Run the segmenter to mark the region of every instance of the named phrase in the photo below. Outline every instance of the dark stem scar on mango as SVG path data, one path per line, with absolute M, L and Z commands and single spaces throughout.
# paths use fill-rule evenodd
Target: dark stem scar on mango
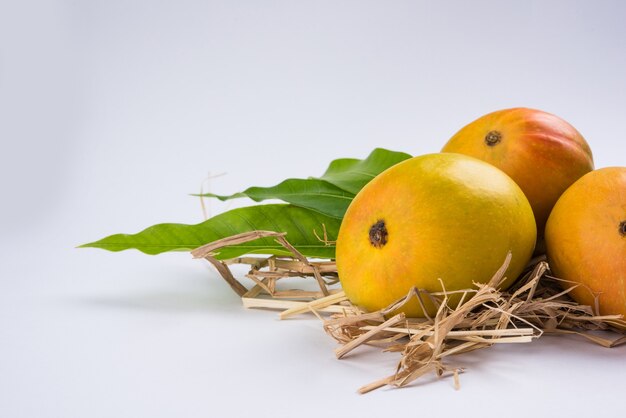
M 379 220 L 374 224 L 372 225 L 369 231 L 369 240 L 372 245 L 376 248 L 382 248 L 388 241 L 388 232 L 384 220 Z
M 624 237 L 626 237 L 626 220 L 625 220 L 621 222 L 618 229 L 620 234 Z
M 494 146 L 500 142 L 501 142 L 502 138 L 502 134 L 498 131 L 493 130 L 493 131 L 488 132 L 484 139 L 486 144 L 489 146 Z

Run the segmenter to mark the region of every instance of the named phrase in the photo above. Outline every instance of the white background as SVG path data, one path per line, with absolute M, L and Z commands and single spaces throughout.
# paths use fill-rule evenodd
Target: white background
M 475 1 L 471 2 L 369 1 L 106 1 L 1 1 L 0 7 L 0 417 L 91 417 L 379 416 L 501 413 L 511 416 L 614 414 L 622 412 L 626 347 L 606 350 L 573 338 L 547 337 L 531 344 L 497 347 L 454 359 L 468 371 L 461 376 L 462 390 L 454 392 L 451 379 L 428 380 L 404 390 L 385 389 L 360 397 L 355 389 L 392 372 L 398 356 L 364 349 L 340 362 L 333 357 L 334 341 L 325 335 L 317 319 L 308 318 L 279 322 L 274 312 L 244 310 L 231 290 L 206 265 L 184 253 L 151 257 L 132 251 L 120 253 L 73 249 L 76 245 L 118 232 L 133 232 L 163 221 L 194 223 L 203 220 L 199 202 L 190 196 L 210 174 L 229 173 L 211 181 L 212 191 L 230 193 L 251 185 L 272 185 L 285 178 L 320 174 L 332 158 L 365 156 L 376 146 L 418 154 L 437 151 L 457 129 L 486 112 L 513 106 L 537 107 L 560 115 L 579 129 L 591 144 L 597 166 L 625 165 L 626 65 L 625 3 L 617 1 Z M 213 215 L 234 206 L 213 204 Z

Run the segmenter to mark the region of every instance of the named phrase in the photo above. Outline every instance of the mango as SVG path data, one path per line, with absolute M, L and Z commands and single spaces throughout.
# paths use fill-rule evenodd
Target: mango
M 344 291 L 351 302 L 368 311 L 378 310 L 405 296 L 413 286 L 431 292 L 450 292 L 474 288 L 474 282 L 487 283 L 501 266 L 509 252 L 513 254 L 502 287 L 507 288 L 520 274 L 532 255 L 536 239 L 536 225 L 531 206 L 519 186 L 505 173 L 491 165 L 471 157 L 450 153 L 441 153 L 416 157 L 397 164 L 377 176 L 360 191 L 349 206 L 341 225 L 337 240 L 336 259 L 339 276 Z M 416 299 L 400 310 L 412 318 L 435 314 L 435 305 L 425 300 L 425 313 Z M 461 299 L 460 293 L 451 294 L 448 303 L 453 308 Z

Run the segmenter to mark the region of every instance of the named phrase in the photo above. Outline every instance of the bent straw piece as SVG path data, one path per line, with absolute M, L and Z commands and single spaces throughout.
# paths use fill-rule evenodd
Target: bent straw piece
M 486 338 L 478 336 L 464 336 L 466 337 L 449 336 L 448 338 L 457 340 L 470 342 L 491 344 L 512 343 L 528 343 L 533 341 L 537 336 L 516 336 L 508 337 Z
M 293 307 L 281 312 L 279 316 L 281 320 L 302 313 L 304 313 L 313 309 L 319 310 L 322 308 L 339 303 L 339 302 L 346 301 L 347 297 L 343 291 L 338 292 L 330 295 L 298 306 Z
M 301 273 L 306 274 L 313 274 L 315 267 L 321 274 L 328 273 L 336 273 L 336 264 L 333 262 L 310 262 L 306 264 L 303 263 L 299 260 L 275 259 L 274 263 L 277 269 L 285 271 Z
M 316 300 L 318 300 L 325 295 L 320 291 L 291 290 L 285 290 L 283 291 L 275 291 L 272 293 L 272 297 L 277 298 L 292 298 L 296 299 L 309 298 Z M 339 289 L 333 289 L 328 291 L 330 296 L 342 291 Z
M 265 290 L 267 290 L 268 278 L 266 278 L 258 282 L 252 288 L 242 295 L 242 298 L 255 298 Z
M 239 244 L 255 240 L 260 238 L 271 237 L 277 237 L 277 240 L 287 234 L 268 231 L 251 231 L 224 238 L 201 246 L 191 251 L 193 258 L 203 258 L 220 248 Z
M 369 384 L 365 385 L 358 389 L 358 393 L 360 394 L 364 394 L 391 384 L 393 380 L 393 376 L 390 376 L 373 382 Z
M 203 257 L 212 264 L 216 269 L 222 277 L 237 294 L 241 297 L 249 290 L 235 279 L 231 271 L 228 266 L 224 263 L 207 254 Z
M 311 307 L 305 302 L 275 299 L 251 298 L 243 297 L 242 301 L 244 308 L 256 308 L 275 309 L 279 310 L 286 309 L 297 309 L 304 308 L 303 312 L 312 311 Z M 316 307 L 312 308 L 317 312 L 341 313 L 345 312 L 347 308 L 345 306 L 337 305 L 328 305 L 330 306 Z
M 448 336 L 464 337 L 477 336 L 524 336 L 533 335 L 535 330 L 532 328 L 511 328 L 509 329 L 478 330 L 456 331 L 449 331 Z M 382 330 L 386 331 L 405 334 L 415 334 L 416 330 L 414 329 L 397 327 L 388 327 Z M 369 330 L 376 327 L 367 325 L 360 328 L 365 330 Z M 430 336 L 433 332 L 426 332 L 425 335 Z
M 361 335 L 357 338 L 353 340 L 341 347 L 335 350 L 336 357 L 340 359 L 353 350 L 370 339 L 371 339 L 383 329 L 394 325 L 405 320 L 405 315 L 402 313 L 400 313 L 376 327 L 369 331 Z
M 376 312 L 362 313 L 350 316 L 333 317 L 324 321 L 324 327 L 328 327 L 331 328 L 350 325 L 354 325 L 362 321 L 375 321 L 381 323 L 385 321 L 384 315 L 377 311 Z

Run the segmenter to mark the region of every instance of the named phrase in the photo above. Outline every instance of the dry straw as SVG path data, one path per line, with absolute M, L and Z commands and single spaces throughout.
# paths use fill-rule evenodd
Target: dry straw
M 447 357 L 503 343 L 528 343 L 546 333 L 557 334 L 576 334 L 604 347 L 612 347 L 626 343 L 626 323 L 620 315 L 598 315 L 598 308 L 578 304 L 567 295 L 577 284 L 565 282 L 550 275 L 549 266 L 544 257 L 534 258 L 514 286 L 506 291 L 498 290 L 510 261 L 511 255 L 507 256 L 502 266 L 487 284 L 474 283 L 476 288 L 453 292 L 446 292 L 442 282 L 442 292 L 429 292 L 416 288 L 411 289 L 404 298 L 377 312 L 364 312 L 349 302 L 341 289 L 331 286 L 339 284 L 335 262 L 310 260 L 296 250 L 285 238 L 284 234 L 267 231 L 254 231 L 220 240 L 195 249 L 192 253 L 194 257 L 207 259 L 241 298 L 246 308 L 265 308 L 281 310 L 280 318 L 284 319 L 310 311 L 323 321 L 324 330 L 341 344 L 334 352 L 339 360 L 363 345 L 375 346 L 385 351 L 402 353 L 394 374 L 361 387 L 358 392 L 365 393 L 384 386 L 402 387 L 432 371 L 438 376 L 453 375 L 455 387 L 459 387 L 459 375 L 464 369 L 448 365 Z M 291 253 L 292 257 L 245 257 L 224 261 L 215 258 L 220 248 L 254 240 L 263 237 L 272 237 Z M 402 313 L 389 316 L 414 298 L 422 305 L 427 298 L 437 306 L 436 316 L 421 319 L 407 318 Z M 276 284 L 295 277 L 309 277 L 314 279 L 319 290 L 278 290 Z M 249 289 L 236 279 L 228 266 L 233 264 L 243 264 L 251 267 L 246 277 L 255 284 Z M 462 293 L 461 301 L 455 306 L 449 306 L 448 297 L 453 293 Z

